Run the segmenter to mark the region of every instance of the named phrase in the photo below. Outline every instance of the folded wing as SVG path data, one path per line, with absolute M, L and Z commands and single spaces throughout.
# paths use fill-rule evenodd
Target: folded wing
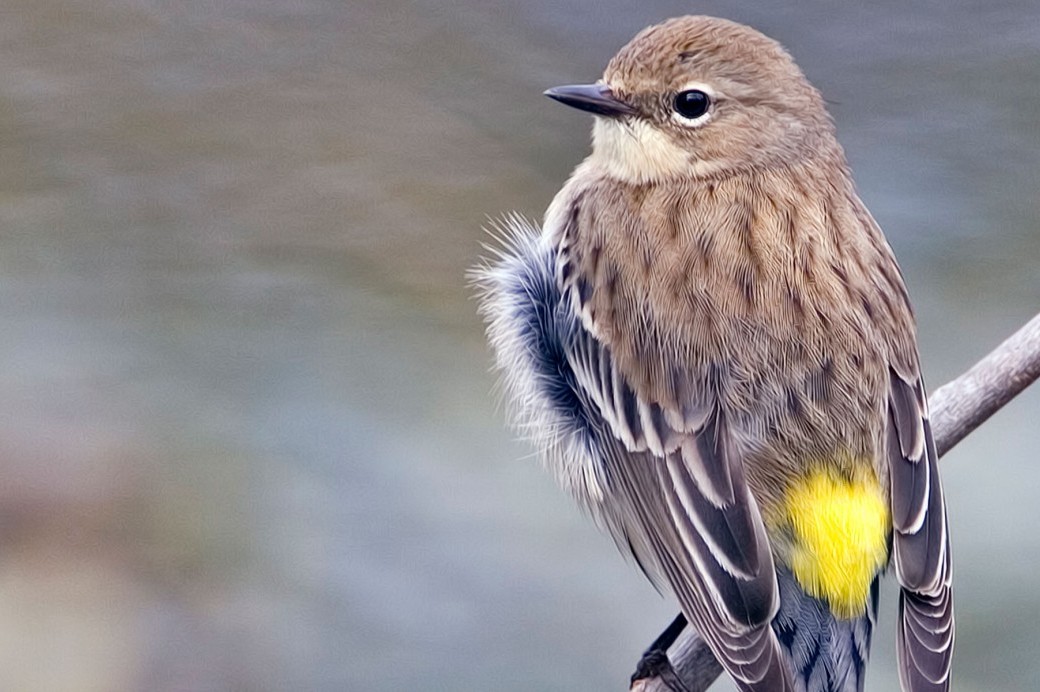
M 685 371 L 680 361 L 669 371 L 674 390 L 684 393 L 665 403 L 641 390 L 621 371 L 609 344 L 599 338 L 583 309 L 583 290 L 573 269 L 561 263 L 560 248 L 518 217 L 505 221 L 504 239 L 495 262 L 474 272 L 489 333 L 518 424 L 536 442 L 561 481 L 610 530 L 620 547 L 630 550 L 648 575 L 675 593 L 685 614 L 743 690 L 774 692 L 794 689 L 771 624 L 779 602 L 774 566 L 758 505 L 750 493 L 725 412 L 720 409 L 708 383 Z M 666 358 L 666 353 L 648 353 L 647 357 Z
M 595 444 L 613 505 L 607 522 L 620 545 L 629 545 L 646 571 L 664 579 L 678 598 L 684 612 L 743 690 L 793 690 L 788 672 L 770 624 L 779 604 L 774 567 L 760 511 L 748 487 L 742 461 L 735 452 L 726 417 L 705 382 L 686 379 L 687 400 L 671 407 L 638 391 L 619 369 L 610 349 L 583 321 L 579 296 L 561 303 L 561 341 L 579 393 L 599 422 Z M 668 355 L 656 353 L 647 357 L 664 358 Z
M 938 458 L 928 417 L 927 402 L 921 377 L 907 379 L 892 370 L 890 378 L 888 457 L 891 478 L 891 501 L 893 524 L 893 555 L 896 574 L 901 588 L 899 610 L 898 647 L 900 674 L 903 689 L 912 692 L 948 690 L 954 637 L 954 619 L 951 583 L 952 571 L 945 504 L 937 466 Z

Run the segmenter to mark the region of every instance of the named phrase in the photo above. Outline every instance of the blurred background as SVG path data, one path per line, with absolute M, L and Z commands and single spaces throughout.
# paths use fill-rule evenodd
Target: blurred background
M 639 653 L 674 614 L 508 433 L 491 393 L 490 359 L 463 272 L 478 259 L 487 217 L 515 209 L 536 219 L 587 148 L 590 119 L 540 96 L 548 86 L 595 80 L 611 55 L 641 27 L 673 15 L 699 11 L 747 22 L 783 41 L 828 100 L 862 192 L 900 258 L 918 311 L 925 371 L 933 388 L 956 376 L 1040 309 L 1040 6 L 1033 0 L 994 3 L 652 2 L 377 0 L 6 0 L 0 12 L 0 661 L 0 689 L 33 691 L 304 690 L 622 690 Z M 1022 690 L 1039 680 L 1040 534 L 1039 391 L 1034 388 L 949 454 L 943 464 L 956 550 L 958 610 L 957 690 Z M 892 591 L 887 591 L 868 689 L 895 690 Z

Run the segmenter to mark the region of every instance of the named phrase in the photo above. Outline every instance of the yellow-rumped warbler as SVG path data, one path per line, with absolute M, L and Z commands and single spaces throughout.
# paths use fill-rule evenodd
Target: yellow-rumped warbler
M 891 250 L 856 191 L 822 99 L 780 44 L 745 26 L 709 17 L 682 17 L 643 30 L 613 58 L 599 83 L 550 89 L 547 96 L 596 115 L 592 151 L 549 205 L 541 232 L 515 217 L 503 224 L 508 237 L 498 257 L 477 273 L 490 340 L 520 426 L 536 443 L 559 479 L 655 581 L 671 589 L 686 616 L 742 690 L 861 690 L 875 613 L 878 581 L 892 558 L 900 587 L 899 656 L 902 687 L 914 691 L 948 689 L 954 629 L 947 520 L 907 292 Z

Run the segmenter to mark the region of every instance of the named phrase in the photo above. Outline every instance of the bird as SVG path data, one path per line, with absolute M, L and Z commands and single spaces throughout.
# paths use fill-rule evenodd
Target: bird
M 910 692 L 949 689 L 954 636 L 951 551 L 946 509 L 922 376 L 913 309 L 894 253 L 858 193 L 824 100 L 780 43 L 745 25 L 707 16 L 683 16 L 644 28 L 611 59 L 598 82 L 549 88 L 547 97 L 594 115 L 591 150 L 551 201 L 540 227 L 513 213 L 492 227 L 491 252 L 473 274 L 491 350 L 515 424 L 531 440 L 559 481 L 661 590 L 673 594 L 686 621 L 697 630 L 734 683 L 743 691 L 861 691 L 879 602 L 878 581 L 891 569 L 899 585 L 897 655 L 901 689 Z

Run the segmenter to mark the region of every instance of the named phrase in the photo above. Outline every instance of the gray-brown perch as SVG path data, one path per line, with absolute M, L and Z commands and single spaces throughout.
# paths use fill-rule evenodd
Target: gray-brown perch
M 933 430 L 938 453 L 943 455 L 1040 376 L 1040 313 L 960 377 L 934 391 L 929 400 Z M 687 626 L 668 652 L 674 672 L 688 692 L 704 692 L 723 670 L 707 646 L 692 628 Z M 661 677 L 641 679 L 632 685 L 631 690 L 641 692 L 671 692 Z

